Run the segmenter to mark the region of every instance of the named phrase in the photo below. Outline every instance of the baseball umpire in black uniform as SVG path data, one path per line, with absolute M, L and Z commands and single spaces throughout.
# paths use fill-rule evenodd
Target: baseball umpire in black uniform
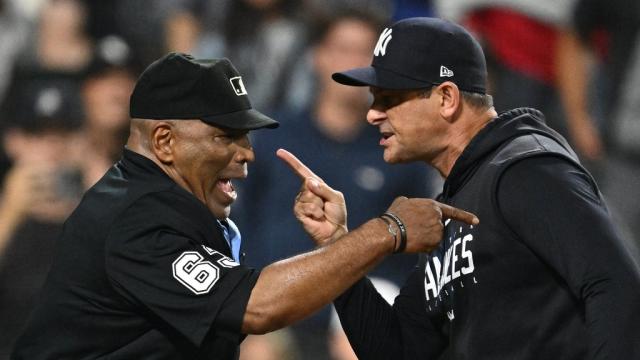
M 398 251 L 416 252 L 432 250 L 441 239 L 443 216 L 476 223 L 474 215 L 429 200 L 398 198 L 389 209 L 398 220 L 373 219 L 350 233 L 340 226 L 345 219 L 331 217 L 344 212 L 344 199 L 340 193 L 330 188 L 291 155 L 282 151 L 278 154 L 303 178 L 303 186 L 293 211 L 303 223 L 312 223 L 315 239 L 326 235 L 327 246 L 271 265 L 258 272 L 239 263 L 239 231 L 228 218 L 231 204 L 236 196 L 232 181 L 247 176 L 247 164 L 255 159 L 248 137 L 249 130 L 277 127 L 277 122 L 252 109 L 241 77 L 228 60 L 198 60 L 184 54 L 172 53 L 150 65 L 140 77 L 131 97 L 131 133 L 122 157 L 86 195 L 66 223 L 40 300 L 13 352 L 12 359 L 233 359 L 238 357 L 238 345 L 247 333 L 263 333 L 291 324 L 323 306 L 361 277 L 386 255 Z M 324 209 L 324 213 L 309 211 L 311 204 Z

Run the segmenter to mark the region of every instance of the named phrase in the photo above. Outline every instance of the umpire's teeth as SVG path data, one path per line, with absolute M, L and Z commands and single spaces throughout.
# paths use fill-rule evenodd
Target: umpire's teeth
M 234 188 L 232 184 L 230 179 L 220 179 L 219 181 L 219 185 L 221 189 L 225 192 L 230 193 L 234 191 Z

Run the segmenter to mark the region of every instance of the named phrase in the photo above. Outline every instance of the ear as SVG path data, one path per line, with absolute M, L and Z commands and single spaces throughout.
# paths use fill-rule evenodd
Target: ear
M 461 94 L 459 89 L 455 83 L 448 81 L 439 85 L 436 90 L 440 96 L 440 115 L 449 122 L 453 122 L 454 119 L 461 109 Z
M 173 163 L 175 155 L 174 153 L 174 149 L 176 137 L 176 130 L 171 122 L 159 121 L 155 124 L 154 122 L 150 135 L 151 150 L 157 159 L 164 164 L 169 164 Z

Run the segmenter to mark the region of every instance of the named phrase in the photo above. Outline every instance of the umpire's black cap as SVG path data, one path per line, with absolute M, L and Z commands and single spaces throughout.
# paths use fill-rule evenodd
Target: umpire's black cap
M 486 93 L 487 74 L 485 57 L 479 44 L 463 27 L 448 21 L 436 18 L 418 17 L 401 20 L 384 29 L 375 48 L 371 67 L 359 68 L 333 74 L 332 78 L 341 84 L 355 86 L 371 86 L 387 89 L 413 89 L 429 87 L 447 81 L 452 81 L 462 90 L 478 93 Z
M 278 127 L 279 123 L 252 108 L 241 76 L 228 59 L 195 59 L 191 55 L 179 53 L 171 53 L 149 65 L 139 78 L 130 99 L 130 114 L 131 118 L 152 119 L 199 119 L 208 124 L 232 129 L 247 130 Z

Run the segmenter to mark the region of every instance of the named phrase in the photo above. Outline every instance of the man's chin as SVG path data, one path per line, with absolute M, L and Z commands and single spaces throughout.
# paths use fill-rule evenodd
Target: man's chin
M 392 164 L 396 164 L 401 162 L 398 158 L 398 157 L 393 154 L 386 151 L 385 151 L 383 155 L 383 158 L 386 163 Z
M 210 211 L 217 219 L 222 220 L 228 218 L 231 212 L 231 205 L 224 206 L 219 204 L 214 204 L 216 205 L 209 205 L 208 207 Z

